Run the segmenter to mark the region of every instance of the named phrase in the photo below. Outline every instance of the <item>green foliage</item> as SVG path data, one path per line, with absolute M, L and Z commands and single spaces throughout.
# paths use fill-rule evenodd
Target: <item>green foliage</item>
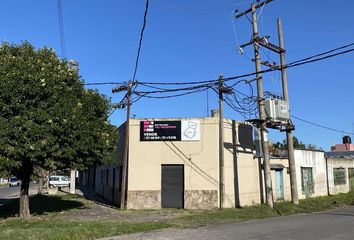
M 47 48 L 36 50 L 29 43 L 25 42 L 20 45 L 10 45 L 5 43 L 0 46 L 0 170 L 7 170 L 20 178 L 32 173 L 34 167 L 39 167 L 50 170 L 72 168 L 83 169 L 103 161 L 109 157 L 114 148 L 118 136 L 117 129 L 107 121 L 109 109 L 109 99 L 100 94 L 96 91 L 84 89 L 83 83 L 80 79 L 77 71 L 65 60 L 59 59 L 53 51 Z
M 293 136 L 293 140 L 294 148 L 297 149 L 314 150 L 322 150 L 322 148 L 320 148 L 313 144 L 309 144 L 307 145 L 305 144 L 297 138 L 298 137 Z M 287 144 L 285 139 L 281 142 L 283 143 L 278 142 L 273 144 L 273 148 L 282 150 L 287 149 Z

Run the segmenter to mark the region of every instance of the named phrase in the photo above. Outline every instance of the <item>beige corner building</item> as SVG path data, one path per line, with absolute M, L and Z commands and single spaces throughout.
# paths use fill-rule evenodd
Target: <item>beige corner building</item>
M 183 208 L 188 209 L 209 209 L 218 208 L 220 203 L 219 174 L 219 133 L 218 116 L 209 118 L 157 119 L 131 119 L 130 126 L 129 152 L 127 194 L 127 209 Z M 222 206 L 228 208 L 256 204 L 260 204 L 260 175 L 258 158 L 254 158 L 253 149 L 252 126 L 247 124 L 224 119 L 224 194 Z

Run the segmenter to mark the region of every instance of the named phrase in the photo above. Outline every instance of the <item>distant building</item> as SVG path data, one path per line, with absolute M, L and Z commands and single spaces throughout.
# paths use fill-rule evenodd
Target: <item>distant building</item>
M 341 152 L 354 151 L 354 144 L 351 143 L 351 137 L 349 136 L 344 136 L 343 139 L 343 143 L 341 144 L 335 144 L 335 145 L 331 147 L 331 152 Z
M 325 155 L 327 163 L 328 169 L 328 176 L 329 194 L 344 193 L 350 191 L 354 191 L 354 146 L 351 142 L 351 138 L 348 136 L 343 136 L 343 144 L 337 144 L 331 148 L 332 152 L 326 152 Z

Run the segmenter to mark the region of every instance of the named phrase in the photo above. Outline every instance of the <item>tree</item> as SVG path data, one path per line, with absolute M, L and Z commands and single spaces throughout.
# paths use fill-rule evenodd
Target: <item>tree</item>
M 107 121 L 110 108 L 110 103 L 108 99 L 94 90 L 85 89 L 77 71 L 65 60 L 59 59 L 51 49 L 45 48 L 37 50 L 29 43 L 25 42 L 19 45 L 2 44 L 0 50 L 0 169 L 6 170 L 15 176 L 22 180 L 20 195 L 19 217 L 30 218 L 28 190 L 30 178 L 33 173 L 34 168 L 41 168 L 47 170 L 74 169 L 84 169 L 99 163 L 110 157 L 115 147 L 118 134 L 116 128 Z
M 322 148 L 318 147 L 317 146 L 313 144 L 309 144 L 307 145 L 305 144 L 297 138 L 298 137 L 293 136 L 293 141 L 295 150 L 296 149 L 313 150 L 321 150 L 322 152 Z M 281 150 L 286 150 L 287 148 L 287 144 L 285 138 L 282 143 L 278 142 L 273 144 L 274 151 Z

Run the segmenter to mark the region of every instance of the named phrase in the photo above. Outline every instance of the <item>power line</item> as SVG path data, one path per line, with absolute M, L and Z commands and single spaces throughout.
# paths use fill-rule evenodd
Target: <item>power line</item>
M 57 0 L 57 6 L 58 16 L 59 30 L 60 38 L 61 52 L 61 56 L 62 58 L 66 58 L 66 52 L 65 39 L 64 28 L 64 24 L 62 8 L 62 4 L 61 0 Z
M 137 95 L 141 97 L 150 98 L 161 99 L 165 99 L 170 98 L 179 97 L 187 95 L 196 93 L 205 91 L 211 87 L 206 87 L 202 89 L 197 89 L 193 91 L 191 91 L 184 93 L 177 94 L 173 95 L 161 96 L 151 96 L 147 95 L 150 93 L 147 93 L 133 92 Z M 138 101 L 140 99 L 139 97 Z
M 354 135 L 353 133 L 349 132 L 336 129 L 322 125 L 316 123 L 300 118 L 293 115 L 290 116 L 296 119 L 307 123 L 318 127 L 332 131 L 346 134 L 350 135 Z
M 312 58 L 317 57 L 331 53 L 342 49 L 347 48 L 354 45 L 354 43 L 350 43 L 352 44 L 348 44 L 334 49 L 318 54 L 312 56 L 296 61 L 292 62 L 292 64 L 297 64 L 295 63 L 301 62 L 312 59 Z
M 149 0 L 146 0 L 146 2 L 144 16 L 142 28 L 140 33 L 140 37 L 139 42 L 137 55 L 136 60 L 135 67 L 132 80 L 134 81 L 136 76 L 137 71 L 140 57 L 140 54 L 143 38 L 146 25 L 148 9 L 149 5 Z
M 84 83 L 83 85 L 89 86 L 90 85 L 111 85 L 124 84 L 124 82 L 95 82 L 91 83 Z
M 206 88 L 216 86 L 216 83 L 210 83 L 206 84 L 203 84 L 195 86 L 188 87 L 182 88 L 167 89 L 151 91 L 149 92 L 145 91 L 141 91 L 137 93 L 144 94 L 150 94 L 163 93 L 170 92 L 183 91 L 196 90 L 194 89 Z
M 288 64 L 283 67 L 279 67 L 279 66 L 269 68 L 258 72 L 259 73 L 266 73 L 275 71 L 283 69 L 290 68 L 319 61 L 345 54 L 349 53 L 353 51 L 354 51 L 354 48 L 329 55 L 319 58 L 314 58 L 317 56 L 322 56 L 328 53 L 336 51 L 339 49 L 343 49 L 348 47 L 354 45 L 354 43 L 353 43 L 334 49 L 318 54 L 299 60 L 292 62 Z M 189 85 L 207 83 L 214 83 L 218 81 L 216 78 L 212 80 L 193 81 L 189 82 L 137 82 L 140 83 L 151 85 Z M 249 77 L 257 74 L 257 72 L 251 72 L 253 73 L 249 73 L 230 77 L 224 78 L 224 81 L 228 81 L 243 78 Z

